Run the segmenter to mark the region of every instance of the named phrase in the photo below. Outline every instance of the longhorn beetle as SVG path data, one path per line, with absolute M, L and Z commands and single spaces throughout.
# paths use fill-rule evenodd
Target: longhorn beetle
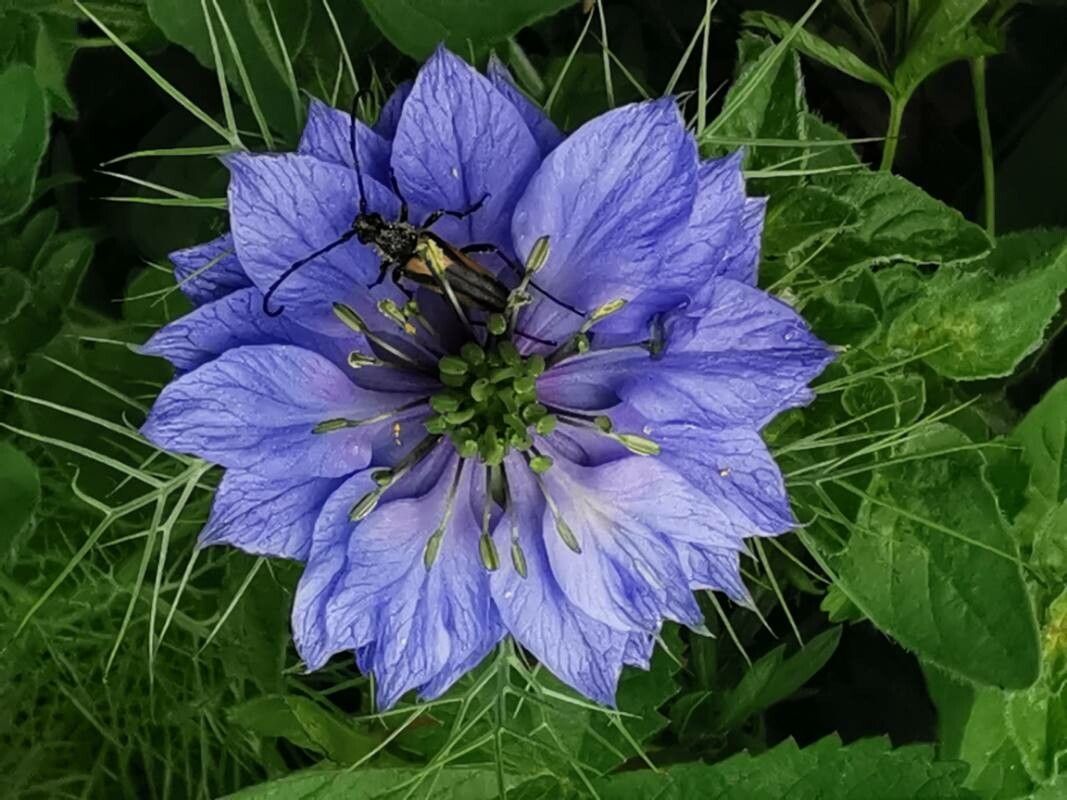
M 349 136 L 349 142 L 360 194 L 359 209 L 350 228 L 335 240 L 289 266 L 269 288 L 263 299 L 263 312 L 270 317 L 281 315 L 285 306 L 270 309 L 271 299 L 280 286 L 301 267 L 353 239 L 373 248 L 382 260 L 379 276 L 368 288 L 378 286 L 388 274 L 410 300 L 412 293 L 400 283 L 402 277 L 441 293 L 443 277 L 432 268 L 424 255 L 431 242 L 444 258 L 440 260 L 452 292 L 461 305 L 501 314 L 507 307 L 509 289 L 487 269 L 469 256 L 473 253 L 490 253 L 496 255 L 511 269 L 521 276 L 522 269 L 493 243 L 479 243 L 457 247 L 429 229 L 444 216 L 463 219 L 478 211 L 489 197 L 488 193 L 464 210 L 441 209 L 431 212 L 419 226 L 409 221 L 409 209 L 390 167 L 390 177 L 393 191 L 400 200 L 399 218 L 393 222 L 368 208 L 362 170 L 356 146 L 356 106 L 367 90 L 357 93 L 353 104 Z M 530 286 L 557 304 L 581 316 L 581 312 L 531 282 Z

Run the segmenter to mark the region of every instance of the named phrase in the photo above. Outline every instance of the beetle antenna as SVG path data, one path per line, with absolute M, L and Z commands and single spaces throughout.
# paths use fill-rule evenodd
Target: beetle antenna
M 363 175 L 357 147 L 357 110 L 362 99 L 372 95 L 369 89 L 360 89 L 354 96 L 351 109 L 350 120 L 349 143 L 357 178 L 357 182 L 360 194 L 359 209 L 360 216 L 366 214 L 368 206 L 364 186 Z
M 356 234 L 356 230 L 352 229 L 345 232 L 342 236 L 307 256 L 293 263 L 275 280 L 264 295 L 262 303 L 262 309 L 265 315 L 271 317 L 278 317 L 284 310 L 284 305 L 272 310 L 269 305 L 274 294 L 288 278 L 306 264 L 338 247 L 353 238 Z

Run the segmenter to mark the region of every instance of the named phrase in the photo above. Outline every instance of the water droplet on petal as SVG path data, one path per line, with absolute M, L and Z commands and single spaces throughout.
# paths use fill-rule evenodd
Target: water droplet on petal
M 451 170 L 451 174 L 453 178 L 459 178 L 459 171 L 457 167 L 453 167 Z

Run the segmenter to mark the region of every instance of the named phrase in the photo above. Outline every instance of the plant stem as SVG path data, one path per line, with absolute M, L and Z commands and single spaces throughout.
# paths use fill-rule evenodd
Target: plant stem
M 892 95 L 890 99 L 889 119 L 882 159 L 880 166 L 880 171 L 888 171 L 892 168 L 899 139 L 903 114 L 909 98 Z
M 995 236 L 995 175 L 992 140 L 988 113 L 986 83 L 986 57 L 980 56 L 970 61 L 975 106 L 980 140 L 983 178 L 984 226 L 990 237 Z

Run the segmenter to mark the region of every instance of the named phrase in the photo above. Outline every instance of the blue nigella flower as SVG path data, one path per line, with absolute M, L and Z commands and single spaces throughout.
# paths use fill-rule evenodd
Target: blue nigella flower
M 708 587 L 747 602 L 738 567 L 746 536 L 776 536 L 794 525 L 782 478 L 758 433 L 777 413 L 811 400 L 808 384 L 832 357 L 791 308 L 754 287 L 765 202 L 745 196 L 739 155 L 702 163 L 671 99 L 622 106 L 593 120 L 565 138 L 494 61 L 486 78 L 443 48 L 389 100 L 373 128 L 315 101 L 296 154 L 228 156 L 231 234 L 172 256 L 183 290 L 199 307 L 156 333 L 143 350 L 169 359 L 180 373 L 159 397 L 142 432 L 161 447 L 202 457 L 227 468 L 200 541 L 305 562 L 292 617 L 296 647 L 311 670 L 341 651 L 354 651 L 360 668 L 375 675 L 383 708 L 413 688 L 424 698 L 438 696 L 509 633 L 557 676 L 591 698 L 610 705 L 623 664 L 645 666 L 664 619 L 699 628 L 703 620 L 691 590 Z M 397 226 L 405 202 L 416 223 L 443 210 L 430 235 L 415 224 Z M 405 253 L 396 275 L 382 275 L 383 255 Z

